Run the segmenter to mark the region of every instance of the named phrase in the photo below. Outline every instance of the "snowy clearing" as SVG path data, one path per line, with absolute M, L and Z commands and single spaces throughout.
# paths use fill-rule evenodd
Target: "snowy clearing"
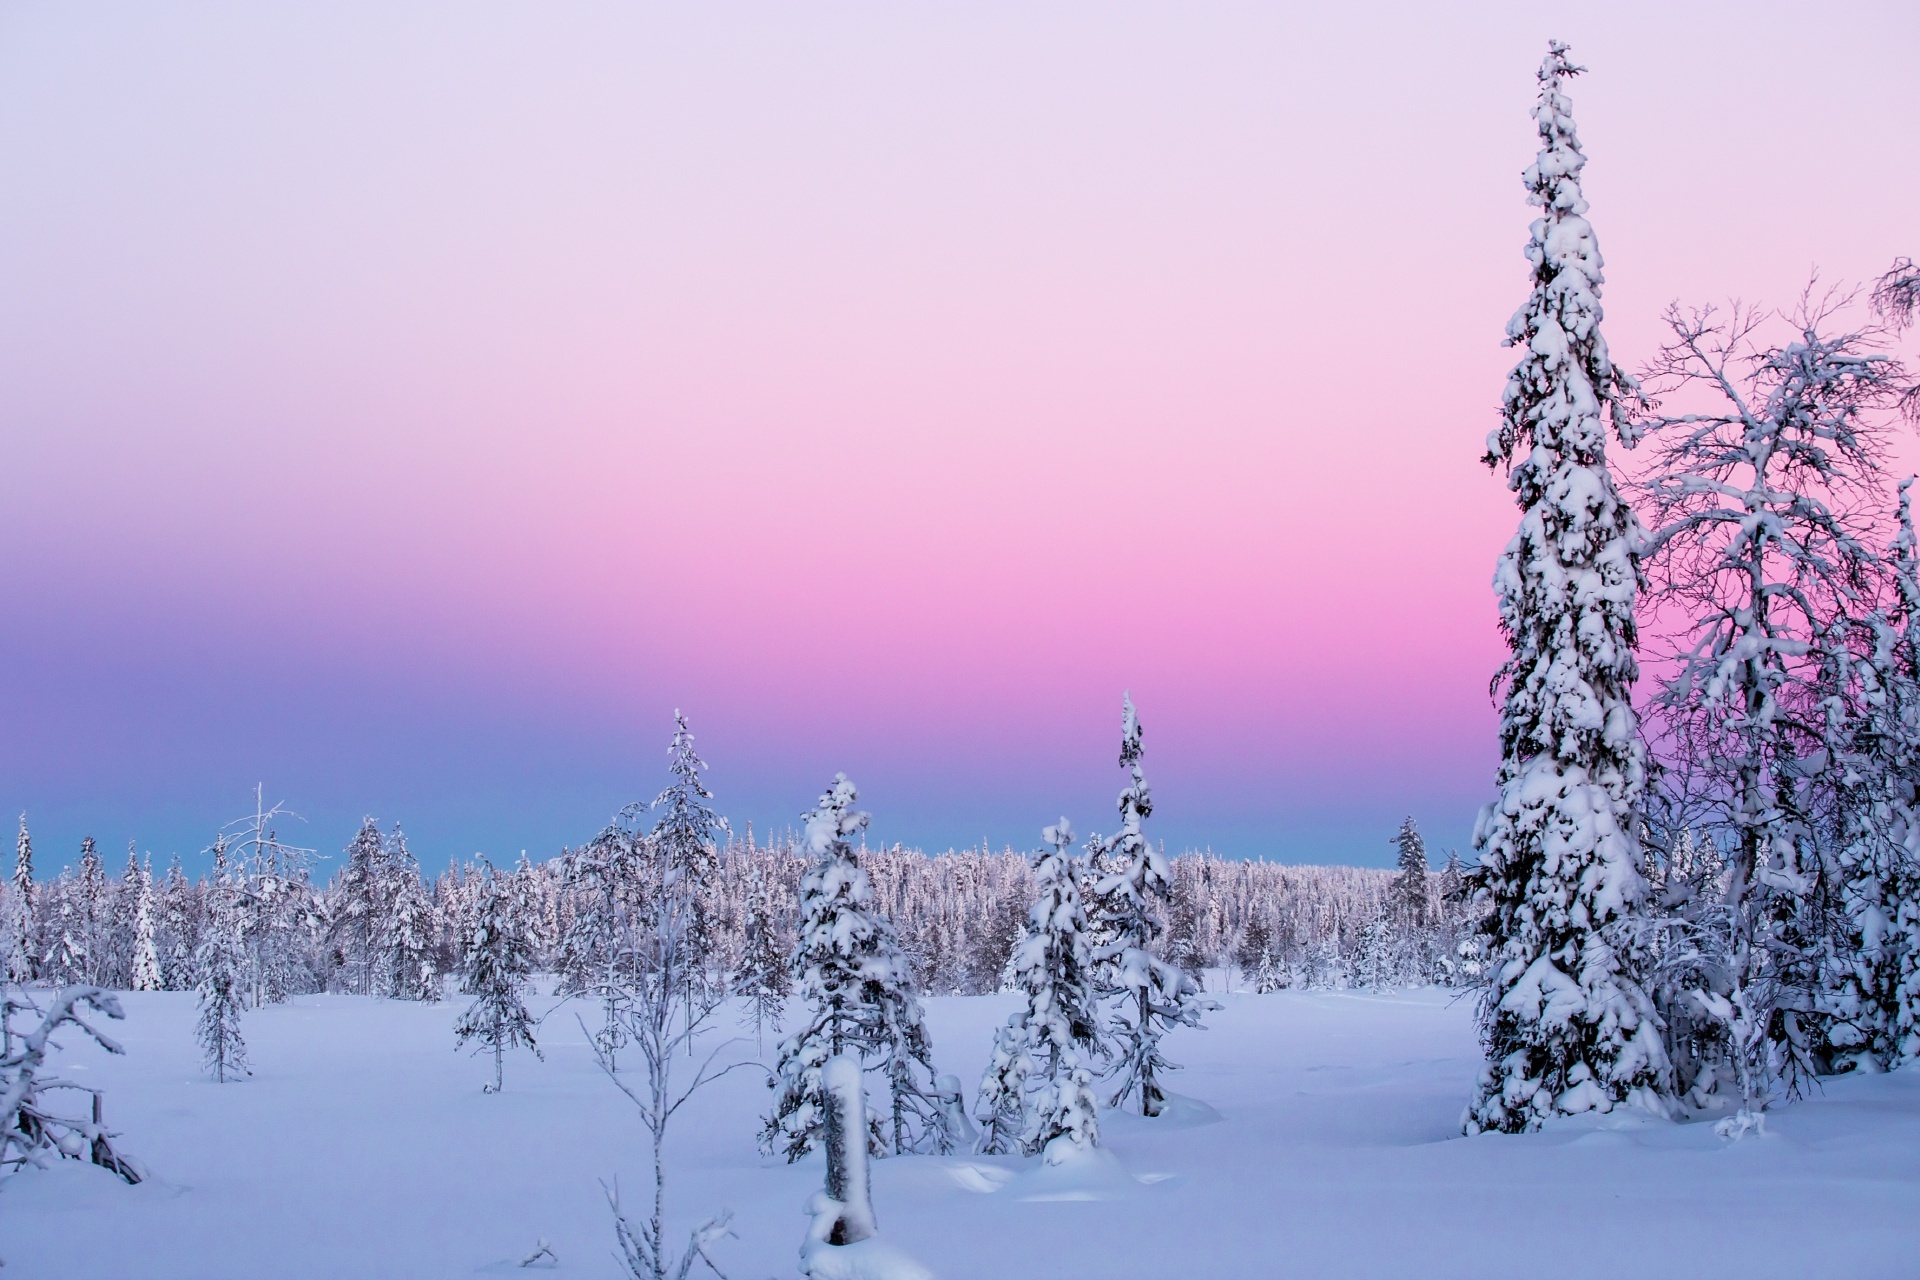
M 874 1162 L 875 1206 L 884 1240 L 948 1278 L 1163 1280 L 1190 1276 L 1447 1277 L 1674 1275 L 1721 1277 L 1914 1275 L 1920 1251 L 1920 1072 L 1830 1080 L 1816 1097 L 1770 1115 L 1765 1136 L 1727 1143 L 1706 1123 L 1676 1125 L 1630 1118 L 1559 1122 L 1540 1135 L 1455 1137 L 1480 1061 L 1468 1002 L 1422 990 L 1395 996 L 1316 991 L 1224 996 L 1206 1031 L 1174 1034 L 1176 1106 L 1158 1120 L 1102 1113 L 1103 1144 L 1114 1160 L 1081 1170 L 1041 1169 L 1038 1159 L 904 1156 Z M 80 1162 L 24 1172 L 0 1186 L 0 1253 L 10 1279 L 442 1278 L 515 1273 L 543 1240 L 552 1248 L 529 1272 L 616 1277 L 612 1226 L 599 1181 L 619 1176 L 631 1202 L 642 1197 L 645 1156 L 632 1108 L 597 1070 L 569 1008 L 548 1016 L 540 1034 L 546 1061 L 510 1054 L 501 1096 L 481 1093 L 492 1064 L 452 1048 L 459 1006 L 312 995 L 246 1015 L 253 1078 L 220 1087 L 204 1077 L 193 1038 L 191 993 L 125 994 L 124 1059 L 67 1036 L 63 1072 L 107 1091 L 107 1119 L 152 1175 L 136 1187 Z M 822 1182 L 818 1155 L 792 1167 L 757 1155 L 753 1136 L 770 1096 L 758 1072 L 740 1071 L 692 1101 L 671 1145 L 670 1216 L 679 1235 L 719 1208 L 732 1208 L 737 1236 L 713 1249 L 733 1280 L 792 1275 L 807 1222 L 801 1207 Z M 973 1085 L 1015 996 L 931 998 L 925 1002 L 938 1064 Z

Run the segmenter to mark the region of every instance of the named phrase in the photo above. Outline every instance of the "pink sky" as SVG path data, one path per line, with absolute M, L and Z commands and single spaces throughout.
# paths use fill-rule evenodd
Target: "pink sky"
M 1499 335 L 1524 293 L 1532 73 L 1551 34 L 1593 69 L 1574 86 L 1616 357 L 1645 360 L 1670 298 L 1790 301 L 1810 272 L 1857 280 L 1920 248 L 1915 6 L 1344 6 L 1335 14 L 1246 5 L 414 5 L 10 5 L 0 19 L 0 743 L 0 812 L 27 810 L 53 860 L 81 835 L 191 853 L 261 780 L 311 818 L 310 841 L 334 850 L 363 811 L 403 822 L 431 855 L 553 850 L 659 784 L 672 707 L 688 710 L 735 821 L 789 822 L 838 768 L 860 782 L 879 837 L 929 845 L 1032 840 L 1063 809 L 1083 832 L 1110 821 L 1120 690 L 1139 700 L 1166 842 L 1302 861 L 1381 861 L 1402 813 L 1461 846 L 1492 781 L 1493 560 L 1515 521 L 1502 483 L 1476 463 L 1510 360 Z

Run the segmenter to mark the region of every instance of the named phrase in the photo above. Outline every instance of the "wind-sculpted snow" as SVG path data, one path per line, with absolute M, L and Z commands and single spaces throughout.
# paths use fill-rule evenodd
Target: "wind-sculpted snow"
M 1552 1121 L 1539 1134 L 1456 1136 L 1479 1063 L 1471 1004 L 1434 991 L 1222 993 L 1217 972 L 1208 985 L 1223 1006 L 1184 1048 L 1179 1090 L 1162 1118 L 1103 1112 L 1100 1147 L 1114 1163 L 1043 1172 L 1042 1158 L 901 1155 L 872 1162 L 872 1195 L 883 1239 L 946 1280 L 1190 1280 L 1194 1277 L 1330 1280 L 1531 1280 L 1615 1280 L 1623 1274 L 1754 1280 L 1911 1275 L 1920 1240 L 1920 1072 L 1843 1077 L 1736 1142 L 1716 1137 L 1711 1122 L 1680 1124 L 1622 1113 Z M 254 1076 L 220 1087 L 199 1071 L 191 993 L 125 993 L 117 1057 L 73 1035 L 53 1061 L 63 1076 L 105 1089 L 109 1123 L 150 1174 L 136 1187 L 82 1161 L 57 1161 L 0 1183 L 0 1250 L 9 1280 L 455 1280 L 528 1273 L 516 1265 L 547 1241 L 559 1276 L 612 1280 L 619 1275 L 601 1179 L 637 1196 L 649 1177 L 644 1136 L 631 1104 L 601 1074 L 572 1010 L 594 1021 L 591 996 L 565 1006 L 532 995 L 548 1060 L 520 1060 L 505 1094 L 482 1095 L 491 1067 L 451 1048 L 456 1006 L 338 995 L 302 996 L 248 1015 Z M 694 1097 L 671 1136 L 667 1228 L 676 1240 L 723 1207 L 737 1237 L 710 1246 L 734 1280 L 793 1277 L 824 1163 L 759 1156 L 753 1142 L 767 1094 L 756 1072 L 736 1072 Z M 941 1069 L 975 1079 L 1017 996 L 927 999 Z M 1485 1212 L 1525 1198 L 1523 1226 L 1489 1231 Z M 727 1051 L 752 1054 L 750 1034 Z

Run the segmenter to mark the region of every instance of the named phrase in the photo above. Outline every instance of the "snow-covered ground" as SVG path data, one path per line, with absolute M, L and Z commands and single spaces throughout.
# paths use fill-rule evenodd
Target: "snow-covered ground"
M 1455 1136 L 1477 1065 L 1470 1006 L 1439 993 L 1226 995 L 1205 1032 L 1177 1032 L 1169 1041 L 1183 1103 L 1161 1121 L 1102 1115 L 1113 1165 L 1065 1179 L 1016 1159 L 905 1157 L 875 1163 L 875 1204 L 882 1236 L 947 1279 L 1289 1277 L 1741 1277 L 1920 1275 L 1920 1072 L 1829 1082 L 1822 1094 L 1773 1115 L 1765 1135 L 1727 1143 L 1708 1125 L 1601 1119 L 1527 1137 Z M 512 1273 L 543 1238 L 568 1276 L 616 1277 L 612 1232 L 599 1180 L 619 1176 L 632 1202 L 643 1196 L 644 1151 L 629 1103 L 598 1073 L 569 1011 L 545 1021 L 545 1062 L 512 1055 L 502 1096 L 481 1093 L 491 1066 L 452 1049 L 457 1009 L 325 995 L 251 1013 L 244 1025 L 256 1073 L 246 1082 L 217 1087 L 197 1070 L 190 994 L 126 995 L 125 1058 L 110 1058 L 70 1034 L 56 1059 L 72 1076 L 107 1088 L 107 1118 L 154 1176 L 136 1188 L 79 1163 L 20 1174 L 0 1187 L 0 1250 L 9 1280 L 417 1279 Z M 807 1222 L 801 1206 L 822 1181 L 818 1157 L 793 1167 L 759 1157 L 752 1136 L 769 1095 L 757 1073 L 738 1072 L 699 1097 L 680 1118 L 669 1207 L 678 1235 L 720 1207 L 733 1208 L 738 1236 L 713 1251 L 734 1280 L 791 1275 Z M 937 1060 L 972 1085 L 1011 997 L 928 1000 Z

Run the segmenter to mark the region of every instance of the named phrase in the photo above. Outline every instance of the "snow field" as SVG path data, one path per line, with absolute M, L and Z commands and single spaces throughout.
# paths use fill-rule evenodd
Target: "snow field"
M 1175 1105 L 1159 1120 L 1102 1112 L 1103 1161 L 1051 1169 L 1014 1157 L 896 1157 L 872 1165 L 880 1236 L 948 1280 L 1174 1280 L 1200 1276 L 1456 1278 L 1669 1276 L 1766 1278 L 1823 1274 L 1865 1279 L 1920 1275 L 1920 1074 L 1843 1078 L 1769 1118 L 1766 1135 L 1726 1143 L 1706 1123 L 1672 1124 L 1632 1116 L 1568 1119 L 1532 1136 L 1455 1137 L 1480 1064 L 1469 1002 L 1424 990 L 1400 995 L 1318 992 L 1225 995 L 1207 1030 L 1170 1036 Z M 618 1176 L 631 1207 L 648 1195 L 641 1130 L 627 1102 L 596 1070 L 570 1004 L 548 1014 L 539 1034 L 546 1061 L 510 1054 L 504 1095 L 482 1094 L 492 1063 L 452 1049 L 459 1005 L 311 995 L 245 1016 L 253 1078 L 218 1087 L 199 1070 L 190 993 L 128 993 L 120 1059 L 67 1035 L 62 1071 L 107 1090 L 107 1118 L 154 1176 L 136 1188 L 78 1163 L 25 1172 L 0 1186 L 0 1250 L 9 1280 L 417 1280 L 513 1273 L 541 1238 L 552 1243 L 558 1274 L 609 1279 L 619 1275 L 601 1180 Z M 667 1206 L 677 1232 L 727 1207 L 739 1237 L 713 1249 L 733 1280 L 794 1275 L 808 1198 L 823 1181 L 820 1156 L 790 1166 L 758 1156 L 752 1138 L 772 1095 L 751 1068 L 696 1096 L 675 1124 Z M 973 1087 L 1015 996 L 926 999 L 937 1064 Z

